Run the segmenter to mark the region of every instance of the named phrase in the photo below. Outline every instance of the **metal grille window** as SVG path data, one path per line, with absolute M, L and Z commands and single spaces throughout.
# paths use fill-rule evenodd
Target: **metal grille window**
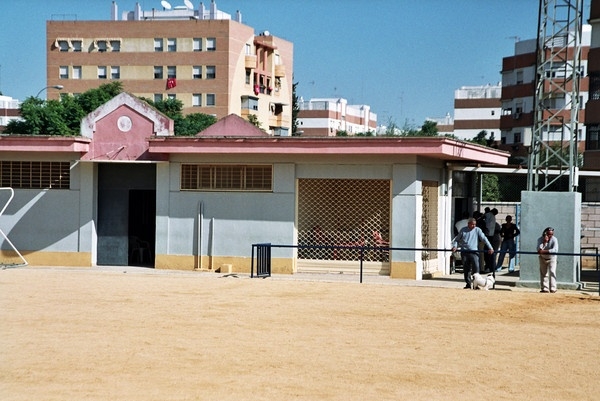
M 314 248 L 301 248 L 298 252 L 298 259 L 327 260 L 358 260 L 360 256 L 359 250 L 331 248 L 337 246 L 355 247 L 359 246 L 387 248 L 390 238 L 390 180 L 319 179 L 300 179 L 298 185 L 298 245 L 318 246 Z M 363 256 L 365 261 L 388 261 L 388 251 L 375 249 L 366 251 Z
M 422 247 L 428 249 L 433 249 L 437 248 L 438 230 L 438 183 L 431 181 L 422 181 L 422 218 L 421 222 L 422 228 Z M 437 259 L 437 251 L 422 251 L 422 261 Z
M 197 190 L 240 191 L 272 191 L 272 171 L 273 169 L 271 165 L 207 165 L 183 164 L 181 171 L 181 190 Z
M 594 72 L 594 73 L 590 72 L 589 79 L 589 96 L 590 100 L 600 100 L 600 74 Z
M 70 177 L 70 162 L 50 162 L 28 161 L 0 161 L 0 187 L 9 187 L 21 189 L 69 189 Z

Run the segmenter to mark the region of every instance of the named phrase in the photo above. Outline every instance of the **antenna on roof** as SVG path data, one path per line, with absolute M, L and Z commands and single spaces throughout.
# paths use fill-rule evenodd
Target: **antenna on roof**
M 162 0 L 161 3 L 162 7 L 167 10 L 170 10 L 172 7 L 170 3 L 166 0 Z
M 184 0 L 184 3 L 187 8 L 191 10 L 195 9 L 194 8 L 193 3 L 189 0 Z

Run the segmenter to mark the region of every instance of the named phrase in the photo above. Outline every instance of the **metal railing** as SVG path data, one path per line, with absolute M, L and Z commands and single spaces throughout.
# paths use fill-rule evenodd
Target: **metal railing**
M 365 254 L 371 251 L 383 252 L 398 251 L 423 252 L 435 252 L 452 253 L 452 249 L 422 248 L 396 247 L 355 246 L 333 245 L 293 245 L 262 243 L 262 244 L 252 244 L 251 277 L 269 277 L 271 274 L 271 252 L 272 248 L 320 249 L 343 250 L 354 250 L 359 252 L 359 283 L 363 282 Z M 597 280 L 599 287 L 599 296 L 600 294 L 600 271 L 598 268 L 598 262 L 600 258 L 597 247 L 581 248 L 583 249 L 594 249 L 596 253 L 574 253 L 560 252 L 552 255 L 563 256 L 568 256 L 591 257 L 595 257 L 597 262 L 596 266 Z M 517 250 L 516 254 L 522 255 L 524 254 L 537 255 L 537 252 Z M 468 251 L 474 253 L 482 253 L 487 252 L 486 250 Z M 580 261 L 579 278 L 581 278 L 582 266 Z M 254 274 L 255 268 L 255 249 L 256 251 L 256 274 Z M 492 269 L 492 273 L 495 279 L 495 269 Z M 495 250 L 494 255 L 500 252 Z

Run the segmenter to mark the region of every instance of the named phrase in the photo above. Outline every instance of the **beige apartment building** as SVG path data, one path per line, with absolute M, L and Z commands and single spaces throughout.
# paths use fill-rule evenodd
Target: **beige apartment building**
M 291 135 L 292 103 L 293 44 L 266 31 L 256 35 L 253 28 L 242 23 L 239 11 L 234 17 L 217 9 L 213 0 L 206 10 L 201 2 L 198 9 L 192 9 L 189 1 L 187 6 L 159 10 L 143 11 L 137 3 L 135 11 L 124 11 L 119 21 L 116 1 L 111 4 L 111 20 L 98 21 L 60 20 L 47 21 L 46 47 L 47 51 L 47 85 L 61 85 L 65 88 L 60 92 L 47 93 L 49 98 L 56 98 L 64 93 L 75 95 L 112 81 L 121 81 L 126 92 L 153 100 L 175 98 L 183 102 L 184 114 L 199 113 L 214 115 L 219 119 L 233 113 L 246 118 L 250 115 L 256 116 L 262 128 L 271 135 L 282 136 Z

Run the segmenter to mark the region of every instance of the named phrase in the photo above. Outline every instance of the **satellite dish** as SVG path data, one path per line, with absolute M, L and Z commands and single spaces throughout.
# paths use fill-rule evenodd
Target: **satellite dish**
M 171 8 L 171 4 L 166 0 L 162 0 L 161 3 L 162 7 L 167 10 L 170 10 Z
M 189 0 L 184 0 L 184 4 L 185 4 L 187 8 L 191 10 L 194 9 L 193 3 Z

